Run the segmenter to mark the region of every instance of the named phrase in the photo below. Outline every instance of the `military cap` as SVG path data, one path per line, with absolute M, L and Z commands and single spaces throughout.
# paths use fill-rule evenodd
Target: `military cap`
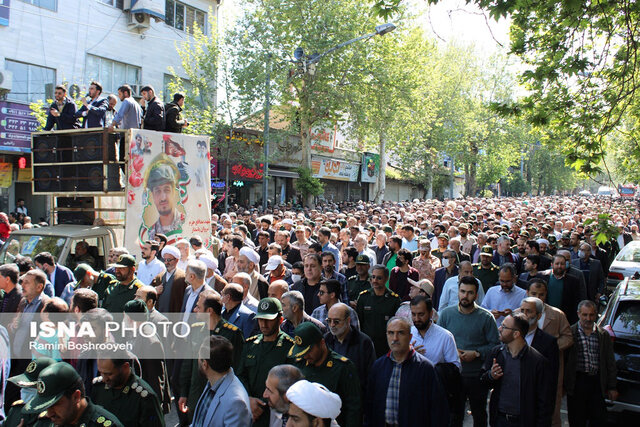
M 542 227 L 542 229 L 548 230 L 552 230 L 552 229 L 551 225 L 548 224 L 544 224 Z
M 363 254 L 357 255 L 355 263 L 358 264 L 370 264 L 370 259 L 367 255 Z
M 449 235 L 446 233 L 442 233 L 436 237 L 439 239 L 441 239 L 441 238 L 446 240 L 449 241 L 450 239 Z
M 57 362 L 47 367 L 41 371 L 36 382 L 37 395 L 26 404 L 23 410 L 26 413 L 39 413 L 54 405 L 69 389 L 81 379 L 80 375 L 76 371 L 72 366 L 65 362 Z
M 373 225 L 371 225 L 367 227 L 369 230 L 375 232 L 377 230 L 375 226 Z
M 393 228 L 390 226 L 386 225 L 382 227 L 382 230 L 385 232 L 393 232 Z
M 57 363 L 55 360 L 48 357 L 41 357 L 31 361 L 26 368 L 24 373 L 8 378 L 8 381 L 20 387 L 25 387 L 30 388 L 35 387 L 36 382 L 41 371 L 53 364 Z
M 126 313 L 148 313 L 148 309 L 145 303 L 142 301 L 138 299 L 134 299 L 130 301 L 129 301 L 124 305 L 123 312 Z
M 135 259 L 132 255 L 128 254 L 122 254 L 118 259 L 117 263 L 113 266 L 116 267 L 122 268 L 131 267 L 135 267 L 136 263 Z
M 493 247 L 490 245 L 484 245 L 481 250 L 480 255 L 484 255 L 493 256 Z
M 93 269 L 91 266 L 85 263 L 81 263 L 76 266 L 76 267 L 73 272 L 74 277 L 77 283 L 83 280 L 86 275 L 88 271 L 92 271 Z
M 307 353 L 311 347 L 323 339 L 322 331 L 312 322 L 303 322 L 294 329 L 294 345 L 289 352 L 289 357 L 300 357 Z
M 468 224 L 464 223 L 461 223 L 458 227 L 459 229 L 463 229 L 468 230 L 469 228 Z
M 527 238 L 530 238 L 530 233 L 527 231 L 521 231 L 519 234 L 519 236 Z
M 427 239 L 422 239 L 421 241 L 420 239 L 418 246 L 418 250 L 430 250 L 430 246 L 431 244 L 429 240 Z
M 567 231 L 563 232 L 562 231 L 561 239 L 570 239 L 570 233 Z
M 282 311 L 282 307 L 280 301 L 275 298 L 270 297 L 268 298 L 264 298 L 259 302 L 257 310 L 257 314 L 255 315 L 255 319 L 259 319 L 272 320 L 276 318 Z
M 174 185 L 176 184 L 176 176 L 174 171 L 171 166 L 165 163 L 161 163 L 153 168 L 150 172 L 147 182 L 147 188 L 152 189 L 162 184 L 168 183 Z
M 546 238 L 548 239 L 551 246 L 556 246 L 557 242 L 555 235 L 551 234 Z

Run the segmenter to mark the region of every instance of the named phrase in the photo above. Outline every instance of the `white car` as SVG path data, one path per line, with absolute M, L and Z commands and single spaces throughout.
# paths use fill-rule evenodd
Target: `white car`
M 632 241 L 625 245 L 611 264 L 607 278 L 607 285 L 610 290 L 615 288 L 624 278 L 633 276 L 636 272 L 640 272 L 640 241 Z

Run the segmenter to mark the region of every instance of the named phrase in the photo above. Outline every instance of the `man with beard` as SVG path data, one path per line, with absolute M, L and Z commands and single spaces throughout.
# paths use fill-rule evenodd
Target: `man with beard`
M 113 352 L 98 355 L 97 365 L 100 376 L 94 379 L 92 400 L 117 416 L 125 426 L 153 427 L 165 425 L 159 399 L 151 386 L 132 371 L 129 360 L 126 355 Z
M 153 203 L 158 213 L 158 219 L 148 230 L 149 239 L 154 239 L 156 233 L 160 233 L 169 236 L 176 230 L 180 230 L 184 222 L 184 217 L 176 208 L 179 200 L 178 181 L 178 177 L 172 167 L 166 163 L 158 162 L 152 166 L 147 182 L 147 188 L 151 195 Z
M 495 346 L 487 357 L 481 371 L 481 381 L 488 387 L 493 389 L 489 406 L 490 410 L 490 425 L 507 427 L 524 426 L 551 426 L 551 417 L 553 410 L 553 394 L 549 393 L 552 376 L 548 361 L 534 348 L 529 346 L 525 339 L 529 326 L 526 316 L 521 313 L 514 313 L 506 317 L 500 328 L 500 339 L 503 345 Z
M 564 256 L 560 255 L 556 255 L 553 260 L 553 266 L 551 271 L 544 272 L 548 278 L 547 282 L 548 284 L 547 303 L 552 306 L 557 308 L 564 312 L 570 324 L 575 323 L 578 318 L 576 309 L 580 300 L 579 282 L 574 276 L 567 274 L 566 265 L 568 262 Z
M 462 392 L 463 402 L 468 398 L 474 421 L 474 427 L 487 427 L 486 405 L 488 390 L 479 380 L 479 375 L 482 362 L 490 350 L 499 342 L 497 326 L 494 318 L 490 312 L 475 303 L 479 287 L 478 283 L 473 277 L 463 277 L 460 282 L 458 295 L 459 301 L 457 306 L 451 306 L 441 311 L 438 324 L 452 333 L 455 339 L 461 363 L 463 388 Z M 462 413 L 458 415 L 462 420 L 464 416 Z
M 548 241 L 545 239 L 540 239 L 536 240 L 531 240 L 527 241 L 525 249 L 527 256 L 532 255 L 537 255 L 541 258 L 538 266 L 538 271 L 543 271 L 551 268 L 552 258 L 547 254 L 542 252 L 542 247 L 548 247 Z
M 325 342 L 330 349 L 341 355 L 346 357 L 354 363 L 358 371 L 361 387 L 364 395 L 369 372 L 375 360 L 375 351 L 373 343 L 369 337 L 358 329 L 352 326 L 352 317 L 357 315 L 348 305 L 341 303 L 337 303 L 329 309 L 327 316 L 327 321 L 330 331 L 324 335 Z
M 294 384 L 304 378 L 300 370 L 292 365 L 285 364 L 276 366 L 271 369 L 265 382 L 265 390 L 262 397 L 266 399 L 271 411 L 269 427 L 284 427 L 288 421 L 289 402 L 285 397 L 287 390 Z
M 55 425 L 73 427 L 79 426 L 94 427 L 102 427 L 106 422 L 112 427 L 124 427 L 116 416 L 102 407 L 93 403 L 86 397 L 82 379 L 72 366 L 65 362 L 58 362 L 42 370 L 36 383 L 37 395 L 25 405 L 24 412 L 28 414 L 38 414 L 45 410 L 48 419 Z
M 261 333 L 248 339 L 245 343 L 237 374 L 249 394 L 250 405 L 254 427 L 268 426 L 270 417 L 267 413 L 268 407 L 261 399 L 264 393 L 266 380 L 270 369 L 275 366 L 287 363 L 289 352 L 295 342 L 286 334 L 279 329 L 282 322 L 282 307 L 280 301 L 274 298 L 265 298 L 260 301 L 256 315 Z
M 118 284 L 114 285 L 107 289 L 102 307 L 112 313 L 118 313 L 123 311 L 125 305 L 128 301 L 133 300 L 138 289 L 144 285 L 135 275 L 135 259 L 130 255 L 126 254 L 120 256 L 116 265 L 114 265 L 115 269 L 115 274 Z
M 321 254 L 322 264 L 322 274 L 323 280 L 335 280 L 339 282 L 340 286 L 340 290 L 337 296 L 340 301 L 347 302 L 348 300 L 348 296 L 346 286 L 346 277 L 342 274 L 335 271 L 335 260 L 330 252 L 324 252 Z
M 248 247 L 243 247 L 240 251 L 236 261 L 236 265 L 238 272 L 247 273 L 251 279 L 251 283 L 249 287 L 248 293 L 257 299 L 264 298 L 267 296 L 269 283 L 258 271 L 260 259 L 258 253 Z
M 327 387 L 331 391 L 339 395 L 343 403 L 342 412 L 337 420 L 338 424 L 348 427 L 362 426 L 362 400 L 359 377 L 354 364 L 348 359 L 331 350 L 327 346 L 320 329 L 312 323 L 306 322 L 301 324 L 295 329 L 294 337 L 295 346 L 290 349 L 289 356 L 296 358 L 296 364 L 308 381 L 317 382 Z
M 166 270 L 165 264 L 156 257 L 159 250 L 159 243 L 154 240 L 147 240 L 141 248 L 141 255 L 144 261 L 140 263 L 139 262 L 137 275 L 138 279 L 145 285 L 150 285 L 156 276 L 163 274 Z
M 410 305 L 412 320 L 413 325 L 411 329 L 411 334 L 413 339 L 412 345 L 415 350 L 424 356 L 434 365 L 441 363 L 451 363 L 461 368 L 460 358 L 456 346 L 455 340 L 451 332 L 433 323 L 432 318 L 433 305 L 430 297 L 420 296 L 416 296 L 411 300 Z
M 322 259 L 320 255 L 316 254 L 307 254 L 304 260 L 304 278 L 292 285 L 291 290 L 300 291 L 303 295 L 305 306 L 305 312 L 310 315 L 320 304 L 319 299 L 317 294 L 319 286 L 318 285 L 322 279 Z
M 458 304 L 458 289 L 461 278 L 466 277 L 474 277 L 474 274 L 472 264 L 468 261 L 464 261 L 460 263 L 458 275 L 450 278 L 445 283 L 440 297 L 439 308 L 440 311 L 449 306 L 454 306 Z M 485 294 L 480 280 L 476 278 L 479 284 L 477 302 L 481 303 Z
M 459 233 L 460 235 L 461 251 L 466 253 L 472 256 L 475 252 L 477 246 L 476 241 L 477 241 L 475 236 L 469 234 L 469 226 L 465 223 L 463 223 L 458 226 Z
M 515 286 L 517 275 L 515 266 L 510 263 L 506 263 L 501 266 L 499 274 L 499 286 L 495 286 L 489 289 L 482 303 L 482 307 L 490 311 L 495 318 L 498 325 L 503 321 L 504 317 L 508 315 L 520 306 L 521 301 L 526 297 L 526 290 Z
M 390 251 L 384 256 L 382 264 L 386 267 L 389 272 L 396 266 L 397 253 L 401 248 L 402 243 L 402 239 L 398 236 L 394 236 L 390 237 L 388 246 Z M 387 280 L 386 286 L 388 287 L 389 284 Z

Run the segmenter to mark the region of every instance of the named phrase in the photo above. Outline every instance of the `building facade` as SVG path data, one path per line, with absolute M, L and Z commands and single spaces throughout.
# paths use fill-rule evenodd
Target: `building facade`
M 167 87 L 172 78 L 168 68 L 172 66 L 180 77 L 185 77 L 175 45 L 191 40 L 190 29 L 196 24 L 208 32 L 210 18 L 216 19 L 220 0 L 0 0 L 0 211 L 14 211 L 16 199 L 24 199 L 34 222 L 47 217 L 46 197 L 32 195 L 30 179 L 30 133 L 37 129 L 37 122 L 30 114 L 29 103 L 53 99 L 54 87 L 58 84 L 67 84 L 70 94 L 79 97 L 84 96 L 91 80 L 99 81 L 103 87 L 103 94 L 116 93 L 119 86 L 129 84 L 137 97 L 142 86 L 150 84 L 165 101 L 171 99 Z

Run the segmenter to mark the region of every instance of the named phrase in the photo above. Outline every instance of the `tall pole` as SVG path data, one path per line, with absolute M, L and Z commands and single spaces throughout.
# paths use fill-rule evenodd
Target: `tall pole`
M 265 122 L 264 127 L 264 135 L 263 137 L 264 153 L 263 186 L 263 211 L 266 213 L 268 205 L 267 201 L 268 189 L 268 174 L 269 162 L 268 158 L 269 152 L 269 140 L 270 118 L 270 69 L 271 53 L 267 54 L 265 88 L 265 107 L 264 118 Z
M 453 199 L 454 199 L 454 175 L 455 171 L 454 166 L 454 157 L 452 154 L 451 159 L 451 175 L 450 194 L 450 198 Z

